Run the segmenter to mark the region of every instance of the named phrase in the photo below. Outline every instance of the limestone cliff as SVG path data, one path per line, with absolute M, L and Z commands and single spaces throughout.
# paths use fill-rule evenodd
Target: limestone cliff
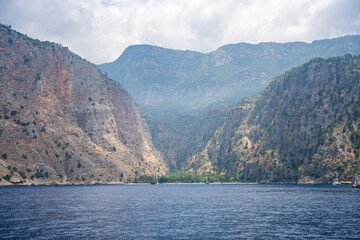
M 208 142 L 205 148 L 193 156 L 186 165 L 187 169 L 203 172 L 212 171 L 236 175 L 248 180 L 279 182 L 331 182 L 335 180 L 351 181 L 353 177 L 360 172 L 360 160 L 359 156 L 360 144 L 360 57 L 348 54 L 344 57 L 331 58 L 326 60 L 320 59 L 315 59 L 274 79 L 262 93 L 253 97 L 245 99 L 230 110 L 226 117 L 225 123 L 219 128 Z
M 25 182 L 25 184 L 49 184 L 53 183 L 68 184 L 122 182 L 137 175 L 163 173 L 166 168 L 160 155 L 154 147 L 145 122 L 140 116 L 139 112 L 132 99 L 122 85 L 102 75 L 95 66 L 63 47 L 53 43 L 31 39 L 0 24 L 0 170 L 1 184 L 7 184 L 11 182 Z

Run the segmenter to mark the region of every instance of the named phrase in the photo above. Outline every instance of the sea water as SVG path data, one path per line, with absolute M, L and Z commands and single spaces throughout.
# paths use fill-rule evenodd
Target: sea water
M 353 189 L 349 186 L 313 185 L 237 185 L 175 184 L 171 185 L 106 185 L 84 186 L 58 186 L 0 187 L 0 239 L 6 239 L 198 239 L 360 239 L 360 189 Z

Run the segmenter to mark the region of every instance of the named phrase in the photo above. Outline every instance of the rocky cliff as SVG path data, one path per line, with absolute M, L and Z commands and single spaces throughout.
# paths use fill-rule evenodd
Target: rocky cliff
M 272 42 L 255 44 L 242 43 L 226 45 L 210 53 L 206 54 L 190 51 L 180 51 L 145 45 L 129 46 L 116 61 L 98 66 L 112 78 L 122 83 L 134 97 L 142 112 L 146 117 L 155 145 L 164 155 L 170 166 L 179 166 L 194 153 L 204 147 L 212 134 L 207 133 L 219 127 L 219 121 L 206 120 L 207 115 L 211 118 L 215 112 L 220 113 L 219 111 L 208 112 L 210 108 L 223 109 L 234 104 L 244 97 L 249 96 L 264 89 L 269 83 L 272 78 L 315 57 L 322 57 L 341 56 L 347 53 L 360 54 L 360 36 L 348 36 L 340 38 L 316 41 L 308 44 L 303 42 L 277 43 Z M 204 130 L 204 126 L 208 126 L 208 130 Z
M 160 155 L 154 147 L 145 122 L 140 116 L 139 112 L 132 99 L 122 85 L 102 75 L 95 66 L 63 47 L 53 43 L 35 40 L 14 31 L 0 24 L 0 170 L 1 184 L 7 184 L 11 182 L 23 182 L 27 184 L 69 184 L 123 182 L 127 179 L 138 175 L 163 173 L 166 168 Z
M 185 168 L 201 172 L 213 171 L 230 174 L 237 175 L 244 179 L 251 180 L 277 182 L 331 182 L 335 180 L 351 181 L 354 175 L 358 174 L 360 170 L 360 132 L 359 128 L 360 118 L 360 56 L 353 57 L 349 54 L 344 57 L 336 57 L 325 60 L 321 59 L 315 59 L 276 78 L 269 85 L 261 94 L 245 99 L 231 109 L 227 115 L 225 122 L 215 133 L 204 148 L 188 161 Z

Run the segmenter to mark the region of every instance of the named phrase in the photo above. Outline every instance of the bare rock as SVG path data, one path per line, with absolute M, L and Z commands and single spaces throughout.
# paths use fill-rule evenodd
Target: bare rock
M 138 175 L 152 175 L 164 173 L 166 167 L 159 152 L 154 148 L 146 123 L 142 118 L 132 98 L 122 85 L 106 77 L 92 64 L 58 44 L 31 39 L 0 24 L 0 159 L 0 177 L 11 176 L 11 180 L 7 181 L 8 177 L 2 180 L 2 184 L 6 184 L 12 181 L 27 184 L 89 184 L 93 182 L 121 182 Z
M 360 188 L 360 176 L 356 176 L 354 179 L 354 182 L 352 186 L 354 188 Z

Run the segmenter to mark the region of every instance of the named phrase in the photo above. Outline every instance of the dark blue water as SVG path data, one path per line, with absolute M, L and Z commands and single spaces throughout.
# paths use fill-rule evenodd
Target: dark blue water
M 360 239 L 360 189 L 353 189 L 349 186 L 340 186 L 268 185 L 213 185 L 158 185 L 136 186 L 55 186 L 9 187 L 0 187 L 0 239 L 67 239 L 71 238 L 86 239 L 245 239 Z

